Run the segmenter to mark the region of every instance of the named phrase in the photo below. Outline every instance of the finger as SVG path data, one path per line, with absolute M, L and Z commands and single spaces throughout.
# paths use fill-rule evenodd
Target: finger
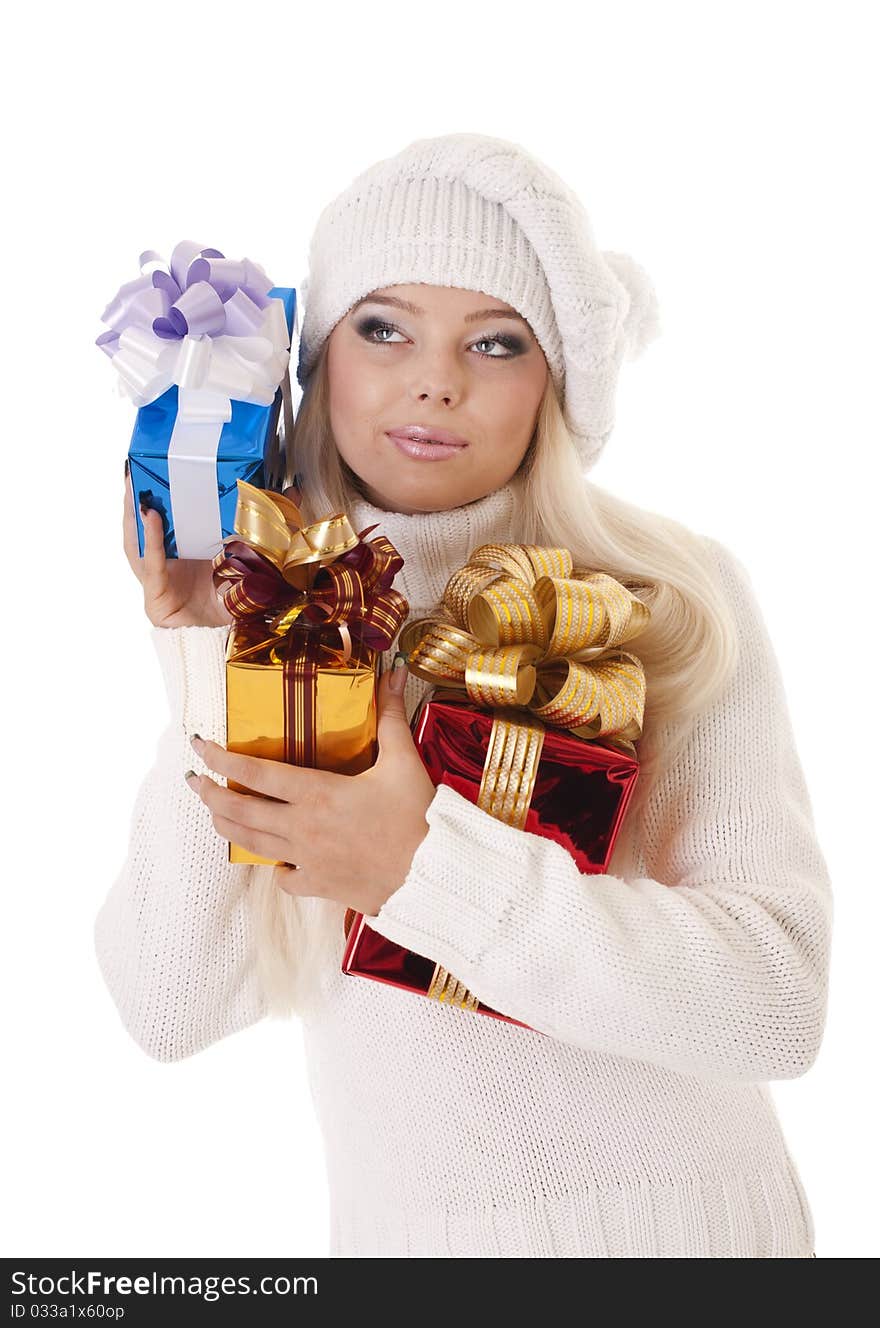
M 289 804 L 266 798 L 258 794 L 247 794 L 219 785 L 206 774 L 197 780 L 190 780 L 191 785 L 210 810 L 228 820 L 250 828 L 285 837 L 286 825 L 284 809 L 289 809 Z
M 141 580 L 143 573 L 142 562 L 138 543 L 136 521 L 132 488 L 130 481 L 126 477 L 123 516 L 123 542 L 126 557 L 136 576 Z
M 315 895 L 314 887 L 309 883 L 308 876 L 300 866 L 275 865 L 272 877 L 272 885 L 290 895 L 298 896 Z
M 167 572 L 162 515 L 154 509 L 141 509 L 141 513 L 144 530 L 144 558 L 143 563 L 145 592 L 156 600 L 164 593 L 167 583 Z
M 211 740 L 203 739 L 192 746 L 210 769 L 256 792 L 290 803 L 299 802 L 315 794 L 317 782 L 327 783 L 329 773 L 310 768 L 300 767 L 284 762 L 232 752 Z M 333 779 L 346 778 L 339 775 L 329 775 Z
M 231 841 L 247 851 L 284 863 L 288 861 L 289 846 L 287 841 L 275 835 L 243 826 L 219 816 L 213 816 L 214 829 L 225 839 Z

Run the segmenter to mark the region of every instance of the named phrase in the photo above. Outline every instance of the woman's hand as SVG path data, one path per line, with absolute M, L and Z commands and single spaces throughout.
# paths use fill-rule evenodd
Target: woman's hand
M 377 688 L 378 759 L 370 769 L 354 777 L 231 752 L 217 743 L 192 738 L 192 745 L 210 769 L 255 791 L 256 795 L 229 790 L 206 775 L 189 775 L 188 782 L 212 813 L 214 826 L 219 835 L 258 855 L 296 866 L 276 867 L 276 884 L 293 895 L 333 898 L 373 918 L 390 895 L 404 883 L 416 850 L 430 829 L 424 816 L 436 792 L 412 737 L 406 717 L 402 692 L 407 672 L 404 666 L 383 674 Z M 400 692 L 391 688 L 391 678 L 399 679 Z
M 123 526 L 124 546 L 127 560 L 143 588 L 145 613 L 155 627 L 207 626 L 216 627 L 231 624 L 233 619 L 213 584 L 211 559 L 168 559 L 165 554 L 162 515 L 154 509 L 141 509 L 144 531 L 144 556 L 139 553 L 132 487 L 126 475 Z M 298 490 L 289 487 L 284 493 L 298 503 Z

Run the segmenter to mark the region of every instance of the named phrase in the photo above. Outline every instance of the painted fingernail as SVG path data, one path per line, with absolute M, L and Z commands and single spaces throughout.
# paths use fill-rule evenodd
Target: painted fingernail
M 191 781 L 197 780 L 198 776 L 196 772 L 190 769 L 184 775 L 185 780 L 190 787 L 194 787 Z
M 129 458 L 126 455 L 124 469 L 125 477 L 128 477 L 130 468 Z
M 392 691 L 396 693 L 403 692 L 406 682 L 407 672 L 405 667 L 407 658 L 402 652 L 398 651 L 395 655 L 393 660 L 391 677 L 389 681 L 389 685 Z
M 204 740 L 198 733 L 194 733 L 191 738 L 191 744 L 199 753 L 204 745 Z

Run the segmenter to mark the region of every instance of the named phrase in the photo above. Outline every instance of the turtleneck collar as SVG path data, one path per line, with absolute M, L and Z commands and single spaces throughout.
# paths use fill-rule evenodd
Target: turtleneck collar
M 348 511 L 353 528 L 358 532 L 376 523 L 377 527 L 367 538 L 385 534 L 404 559 L 404 566 L 394 579 L 394 586 L 409 600 L 411 617 L 426 612 L 438 602 L 452 573 L 467 561 L 471 552 L 480 545 L 492 542 L 511 542 L 516 538 L 512 528 L 514 486 L 511 482 L 472 502 L 449 510 L 409 514 L 383 509 L 360 497 L 350 503 Z

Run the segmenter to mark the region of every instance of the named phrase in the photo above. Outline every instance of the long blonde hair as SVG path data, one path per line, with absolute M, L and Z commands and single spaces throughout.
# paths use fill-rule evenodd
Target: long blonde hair
M 642 735 L 638 743 L 640 773 L 626 817 L 638 817 L 661 772 L 669 767 L 686 739 L 694 718 L 722 691 L 736 664 L 738 642 L 735 625 L 706 547 L 698 535 L 669 517 L 629 504 L 585 478 L 549 375 L 531 442 L 512 481 L 514 490 L 512 529 L 521 543 L 564 547 L 571 551 L 574 567 L 605 571 L 649 605 L 651 612 L 648 628 L 626 645 L 643 663 L 646 676 L 646 700 Z M 290 895 L 275 883 L 273 868 L 255 865 L 250 891 L 258 964 L 270 1013 L 282 1016 L 304 1010 L 322 943 L 335 937 L 341 958 L 344 904 Z M 286 486 L 294 482 L 294 465 L 301 479 L 303 516 L 311 522 L 329 512 L 346 511 L 355 495 L 366 496 L 360 481 L 340 455 L 332 439 L 329 416 L 326 340 L 304 389 L 287 458 Z

